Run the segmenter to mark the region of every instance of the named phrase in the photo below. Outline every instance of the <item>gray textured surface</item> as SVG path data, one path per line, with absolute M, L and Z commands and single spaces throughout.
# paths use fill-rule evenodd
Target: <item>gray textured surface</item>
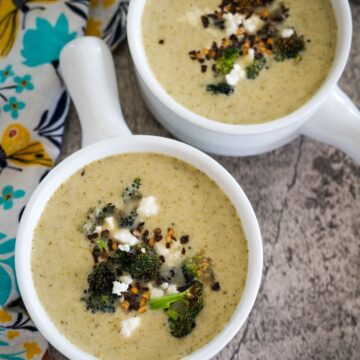
M 215 157 L 240 183 L 253 205 L 262 230 L 264 245 L 264 271 L 261 289 L 254 308 L 246 324 L 224 350 L 219 353 L 216 359 L 360 359 L 360 168 L 342 153 L 326 145 L 302 138 L 279 150 L 262 156 L 244 159 L 240 158 Z M 124 114 L 133 133 L 170 136 L 152 117 L 141 100 L 127 46 L 123 44 L 115 53 L 120 95 Z M 360 108 L 360 36 L 355 36 L 350 60 L 340 85 Z M 81 130 L 74 110 L 72 110 L 67 125 L 63 150 L 63 158 L 78 149 L 80 144 Z M 354 34 L 360 34 L 360 3 L 353 2 Z M 64 358 L 53 349 L 54 358 L 59 360 Z

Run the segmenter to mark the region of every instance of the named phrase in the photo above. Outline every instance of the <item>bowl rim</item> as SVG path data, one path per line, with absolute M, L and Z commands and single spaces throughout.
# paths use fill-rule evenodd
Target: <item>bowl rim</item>
M 263 251 L 261 234 L 255 213 L 243 190 L 233 177 L 217 162 L 202 152 L 178 141 L 152 136 L 138 135 L 105 140 L 82 149 L 65 159 L 46 176 L 34 192 L 30 199 L 22 217 L 18 230 L 15 252 L 16 273 L 20 291 L 27 309 L 35 324 L 47 340 L 62 353 L 72 359 L 87 360 L 95 358 L 72 343 L 60 332 L 52 321 L 42 305 L 36 291 L 32 276 L 31 263 L 32 240 L 35 227 L 48 201 L 59 186 L 73 174 L 87 164 L 111 156 L 124 153 L 157 153 L 174 157 L 179 159 L 202 171 L 217 183 L 233 204 L 241 220 L 248 244 L 248 271 L 246 283 L 241 299 L 230 320 L 221 332 L 199 350 L 186 357 L 186 359 L 197 360 L 210 358 L 223 348 L 237 333 L 246 320 L 254 304 L 261 282 L 263 263 Z
M 227 124 L 206 118 L 193 112 L 173 99 L 164 89 L 152 71 L 147 59 L 145 51 L 142 44 L 142 17 L 145 4 L 147 0 L 132 0 L 129 6 L 127 28 L 128 42 L 132 58 L 137 72 L 146 85 L 149 90 L 157 99 L 164 106 L 183 120 L 202 129 L 208 130 L 223 134 L 240 135 L 249 135 L 266 133 L 292 126 L 301 120 L 309 118 L 326 100 L 332 90 L 336 85 L 344 70 L 351 50 L 352 32 L 352 19 L 350 7 L 348 1 L 344 1 L 330 0 L 336 17 L 337 27 L 337 45 L 335 57 L 326 79 L 314 95 L 302 106 L 293 112 L 281 118 L 272 120 L 261 124 L 250 125 L 245 125 Z

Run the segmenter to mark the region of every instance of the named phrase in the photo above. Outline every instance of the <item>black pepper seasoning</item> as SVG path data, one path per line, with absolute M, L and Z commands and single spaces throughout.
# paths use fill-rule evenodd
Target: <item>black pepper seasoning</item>
M 185 235 L 181 237 L 180 240 L 181 244 L 187 244 L 189 241 L 189 235 Z
M 219 291 L 221 289 L 220 284 L 219 282 L 214 282 L 216 283 L 212 284 L 211 289 L 214 291 Z

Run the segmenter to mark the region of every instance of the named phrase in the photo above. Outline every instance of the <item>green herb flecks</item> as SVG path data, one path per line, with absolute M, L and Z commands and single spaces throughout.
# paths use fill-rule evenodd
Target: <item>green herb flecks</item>
M 86 219 L 86 220 L 81 227 L 81 230 L 87 235 L 92 234 L 95 230 L 96 226 L 102 226 L 106 217 L 113 216 L 116 211 L 116 206 L 111 203 L 107 203 L 104 207 L 100 208 L 90 208 L 87 214 Z
M 234 66 L 236 61 L 239 57 L 239 50 L 235 48 L 226 48 L 220 58 L 216 61 L 215 66 L 215 70 L 217 74 L 222 75 L 226 75 L 230 73 Z
M 300 60 L 301 58 L 300 53 L 305 50 L 306 46 L 305 43 L 304 36 L 300 36 L 295 33 L 291 37 L 287 38 L 282 38 L 280 37 L 275 40 L 274 46 L 274 50 L 275 60 L 281 62 L 287 59 L 291 59 Z
M 131 213 L 125 214 L 121 214 L 120 217 L 119 223 L 121 228 L 131 228 L 135 225 L 136 219 L 137 221 L 138 215 L 136 209 L 133 210 L 129 212 Z
M 107 242 L 105 240 L 101 239 L 100 239 L 96 241 L 96 243 L 99 248 L 101 252 L 106 252 L 107 250 Z
M 122 194 L 123 201 L 126 203 L 128 203 L 133 200 L 138 200 L 142 198 L 142 195 L 140 191 L 139 191 L 141 184 L 141 179 L 139 178 L 135 178 L 130 186 L 127 186 L 124 190 Z
M 251 65 L 246 68 L 246 74 L 247 78 L 252 80 L 257 78 L 257 77 L 261 71 L 265 66 L 266 65 L 266 61 L 264 57 L 255 60 Z

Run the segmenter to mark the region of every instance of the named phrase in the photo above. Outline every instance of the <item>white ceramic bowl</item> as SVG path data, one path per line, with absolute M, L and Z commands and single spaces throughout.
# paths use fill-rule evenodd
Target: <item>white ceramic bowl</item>
M 18 230 L 16 246 L 16 272 L 20 291 L 26 307 L 39 330 L 49 342 L 70 359 L 88 360 L 95 359 L 70 342 L 56 327 L 47 314 L 39 299 L 35 289 L 31 271 L 32 240 L 35 228 L 48 201 L 59 186 L 77 171 L 92 162 L 116 154 L 139 152 L 153 152 L 175 157 L 188 163 L 205 173 L 220 186 L 232 202 L 242 221 L 248 243 L 249 259 L 247 281 L 241 300 L 228 324 L 210 343 L 188 357 L 188 359 L 204 360 L 210 358 L 223 348 L 239 330 L 248 316 L 255 301 L 261 281 L 263 255 L 261 235 L 256 217 L 249 201 L 239 185 L 225 169 L 212 159 L 200 151 L 177 141 L 153 136 L 132 136 L 123 119 L 118 101 L 114 68 L 110 52 L 104 43 L 98 39 L 89 37 L 76 40 L 66 46 L 61 55 L 61 67 L 66 82 L 77 107 L 82 125 L 84 144 L 89 145 L 66 159 L 52 170 L 36 189 L 27 205 Z
M 208 152 L 224 155 L 231 155 L 242 156 L 255 155 L 275 149 L 291 141 L 300 135 L 304 134 L 338 147 L 360 162 L 360 114 L 358 110 L 345 94 L 338 88 L 337 83 L 345 67 L 350 51 L 352 32 L 352 19 L 348 0 L 331 0 L 336 16 L 338 28 L 338 45 L 333 66 L 325 82 L 312 98 L 301 108 L 285 117 L 266 123 L 258 125 L 231 125 L 213 121 L 192 112 L 175 101 L 162 87 L 156 78 L 147 62 L 142 40 L 142 15 L 146 0 L 131 0 L 129 9 L 127 30 L 128 34 L 128 40 L 138 79 L 145 100 L 149 108 L 160 123 L 179 139 Z

